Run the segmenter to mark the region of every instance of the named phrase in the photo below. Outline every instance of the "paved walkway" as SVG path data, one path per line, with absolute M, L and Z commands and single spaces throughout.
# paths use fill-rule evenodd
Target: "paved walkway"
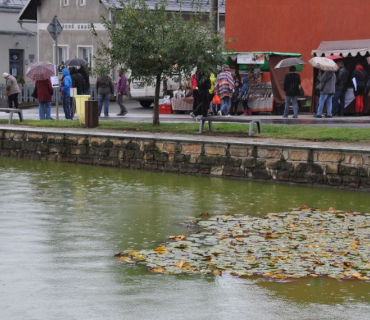
M 263 114 L 259 115 L 249 116 L 253 118 L 257 117 L 262 119 L 264 124 L 289 125 L 322 126 L 335 127 L 370 128 L 370 116 L 358 117 L 349 116 L 345 117 L 336 117 L 328 119 L 323 118 L 321 119 L 314 118 L 312 114 L 301 114 L 298 119 L 294 119 L 290 116 L 288 119 L 284 119 L 279 115 L 272 115 Z M 140 122 L 152 122 L 152 108 L 142 108 L 139 103 L 135 101 L 126 102 L 129 113 L 124 117 L 115 116 L 119 111 L 119 107 L 117 103 L 114 102 L 110 103 L 109 117 L 101 117 L 99 121 L 117 121 Z M 160 114 L 160 122 L 179 123 L 188 123 L 193 121 L 189 114 Z M 38 112 L 38 107 L 32 107 L 24 110 L 24 118 L 36 120 L 39 119 Z M 64 115 L 62 106 L 59 106 L 59 116 L 62 121 L 64 119 Z M 56 119 L 56 108 L 52 106 L 52 118 Z M 8 115 L 4 113 L 0 113 L 0 118 L 7 119 Z

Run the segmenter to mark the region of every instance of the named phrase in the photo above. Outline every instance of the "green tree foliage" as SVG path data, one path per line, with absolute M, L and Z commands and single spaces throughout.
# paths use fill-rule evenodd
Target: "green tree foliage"
M 155 105 L 153 113 L 153 125 L 159 125 L 158 103 L 161 79 L 174 73 L 189 75 L 196 66 L 199 72 L 210 72 L 222 63 L 223 40 L 219 35 L 215 34 L 208 20 L 208 15 L 200 5 L 194 6 L 194 12 L 186 16 L 181 12 L 170 12 L 166 10 L 167 4 L 166 0 L 161 1 L 151 8 L 147 4 L 145 0 L 120 0 L 119 5 L 112 7 L 112 19 L 101 18 L 108 35 L 108 45 L 105 39 L 100 39 L 95 59 L 95 72 L 100 75 L 108 73 L 118 66 L 122 66 L 124 71 L 131 70 L 131 79 L 139 79 L 147 83 L 155 83 L 156 87 L 155 96 Z M 93 31 L 97 38 L 97 33 Z

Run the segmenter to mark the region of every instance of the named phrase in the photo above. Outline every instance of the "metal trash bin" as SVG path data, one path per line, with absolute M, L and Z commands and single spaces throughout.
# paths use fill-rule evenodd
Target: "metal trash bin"
M 84 109 L 85 113 L 85 128 L 93 128 L 98 126 L 99 125 L 98 106 L 98 101 L 94 100 L 87 100 L 89 101 L 85 101 L 85 105 Z

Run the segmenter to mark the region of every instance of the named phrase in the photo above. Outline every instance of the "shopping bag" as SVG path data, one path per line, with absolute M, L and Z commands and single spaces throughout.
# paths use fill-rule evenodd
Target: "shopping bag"
M 212 100 L 212 104 L 217 104 L 215 105 L 220 104 L 221 104 L 221 101 L 219 96 L 217 95 L 219 94 L 215 94 Z
M 3 94 L 5 95 L 3 96 L 8 96 L 8 91 L 9 90 L 5 89 Z

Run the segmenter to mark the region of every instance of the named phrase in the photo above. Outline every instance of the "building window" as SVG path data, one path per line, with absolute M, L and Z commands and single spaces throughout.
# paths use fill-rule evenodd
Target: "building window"
M 78 58 L 81 58 L 85 60 L 89 65 L 90 67 L 92 64 L 93 46 L 77 46 Z
M 58 45 L 58 61 L 57 63 L 60 67 L 60 65 L 64 65 L 64 64 L 69 58 L 69 46 L 67 45 Z M 55 44 L 53 47 L 53 61 L 55 61 Z
M 78 5 L 81 6 L 85 6 L 86 4 L 86 0 L 78 0 Z
M 62 7 L 63 6 L 68 6 L 69 4 L 69 0 L 61 0 Z

